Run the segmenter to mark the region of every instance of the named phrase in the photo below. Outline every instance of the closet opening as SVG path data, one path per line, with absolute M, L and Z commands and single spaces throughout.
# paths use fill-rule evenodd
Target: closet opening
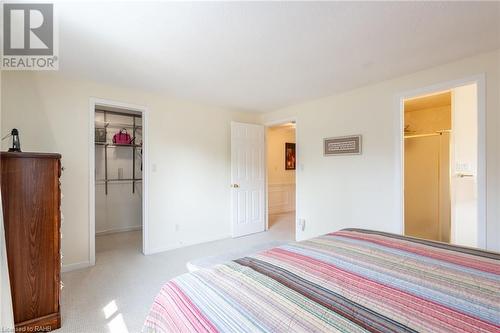
M 442 91 L 410 98 L 404 100 L 404 169 L 404 235 L 431 240 L 474 247 L 478 246 L 478 103 L 477 84 L 473 83 Z
M 143 116 L 142 112 L 96 104 L 94 112 L 94 143 L 95 167 L 94 171 L 95 187 L 95 255 L 98 259 L 107 252 L 118 250 L 133 253 L 141 253 L 143 249 L 143 188 L 142 184 L 144 164 L 143 153 Z

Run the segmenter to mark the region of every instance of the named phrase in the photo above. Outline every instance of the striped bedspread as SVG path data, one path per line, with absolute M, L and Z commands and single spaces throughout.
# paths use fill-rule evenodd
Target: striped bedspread
M 312 239 L 283 246 L 207 269 L 179 276 L 165 284 L 156 298 L 144 325 L 143 332 L 398 332 L 500 332 L 500 254 L 360 229 L 347 229 Z

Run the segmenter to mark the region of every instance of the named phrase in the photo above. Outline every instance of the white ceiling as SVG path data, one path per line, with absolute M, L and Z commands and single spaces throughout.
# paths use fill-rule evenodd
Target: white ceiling
M 132 2 L 58 3 L 60 40 L 60 69 L 64 74 L 116 85 L 155 91 L 167 95 L 215 105 L 253 111 L 267 111 L 409 73 L 500 47 L 500 2 L 195 2 L 144 3 Z

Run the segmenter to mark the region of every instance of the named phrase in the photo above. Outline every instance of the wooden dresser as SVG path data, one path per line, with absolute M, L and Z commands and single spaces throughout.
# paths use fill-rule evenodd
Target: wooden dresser
M 61 326 L 59 298 L 60 292 L 60 226 L 61 222 L 60 205 L 60 188 L 59 178 L 61 173 L 60 154 L 38 153 L 32 153 L 0 152 L 1 187 L 7 254 L 15 325 L 16 331 L 25 332 L 51 331 Z

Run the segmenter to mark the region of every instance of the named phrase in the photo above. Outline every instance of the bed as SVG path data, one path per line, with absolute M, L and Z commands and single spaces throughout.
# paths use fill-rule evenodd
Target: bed
M 144 325 L 143 332 L 367 332 L 500 332 L 500 254 L 386 233 L 359 229 L 346 229 L 306 241 L 288 244 L 210 268 L 182 275 L 165 284 L 155 299 Z

